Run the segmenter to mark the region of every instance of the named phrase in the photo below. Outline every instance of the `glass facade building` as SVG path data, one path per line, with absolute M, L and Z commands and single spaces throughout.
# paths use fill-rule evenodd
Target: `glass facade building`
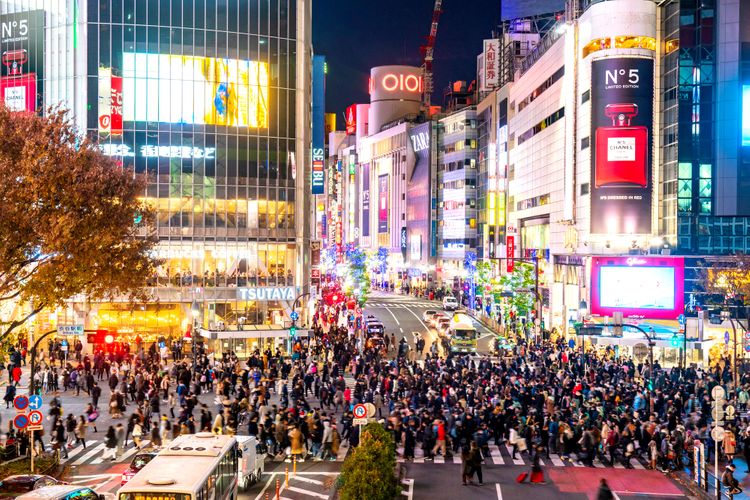
M 80 129 L 99 142 L 105 154 L 148 181 L 144 199 L 156 209 L 159 271 L 148 283 L 160 305 L 135 314 L 124 304 L 102 304 L 87 313 L 87 326 L 140 335 L 143 340 L 184 333 L 191 323 L 190 306 L 195 301 L 202 309 L 199 319 L 207 330 L 234 329 L 239 322 L 260 328 L 282 326 L 306 277 L 307 206 L 309 195 L 309 117 L 310 5 L 306 0 L 60 0 L 32 2 L 1 1 L 1 15 L 34 9 L 43 12 L 45 48 L 45 105 L 61 103 L 70 109 Z M 248 346 L 231 339 L 222 348 L 241 349 Z

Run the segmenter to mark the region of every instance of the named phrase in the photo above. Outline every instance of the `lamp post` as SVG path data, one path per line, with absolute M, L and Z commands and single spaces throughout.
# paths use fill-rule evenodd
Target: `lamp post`
M 197 301 L 193 300 L 191 307 L 191 314 L 193 319 L 192 332 L 192 344 L 191 349 L 193 360 L 193 377 L 192 375 L 193 382 L 195 382 L 197 373 L 197 338 L 199 327 L 198 318 L 200 314 L 200 308 Z

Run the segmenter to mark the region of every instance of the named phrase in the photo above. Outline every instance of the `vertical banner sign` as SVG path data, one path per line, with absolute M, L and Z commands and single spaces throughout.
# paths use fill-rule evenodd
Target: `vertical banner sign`
M 0 99 L 10 110 L 34 112 L 43 106 L 44 30 L 44 10 L 35 10 L 20 13 L 0 15 Z
M 361 169 L 362 183 L 362 211 L 361 234 L 362 237 L 370 237 L 370 164 L 364 164 Z
M 389 174 L 379 175 L 378 182 L 378 233 L 388 233 L 388 211 L 389 189 Z
M 313 56 L 312 87 L 312 176 L 311 193 L 315 195 L 324 194 L 325 190 L 324 156 L 325 140 L 325 115 L 324 111 L 325 99 L 325 58 L 322 56 Z
M 402 226 L 400 234 L 400 247 L 402 255 L 404 262 L 406 262 L 407 256 L 408 241 L 407 234 L 407 228 Z
M 357 104 L 353 104 L 346 108 L 346 116 L 345 114 L 346 122 L 346 135 L 352 135 L 356 133 L 357 119 Z
M 514 269 L 515 245 L 515 235 L 511 234 L 506 236 L 506 273 L 513 273 Z
M 113 76 L 110 68 L 101 67 L 98 71 L 98 109 L 99 133 L 104 134 L 121 135 L 123 131 L 122 127 L 123 123 L 123 112 L 122 77 Z
M 595 234 L 647 234 L 651 232 L 652 196 L 652 147 L 654 63 L 652 59 L 629 57 L 598 60 L 592 62 L 591 125 L 593 139 L 591 143 L 591 232 Z
M 499 85 L 500 72 L 499 61 L 499 52 L 500 48 L 499 39 L 491 39 L 487 40 L 484 40 L 483 57 L 483 78 L 481 79 L 484 86 L 480 91 L 488 91 Z

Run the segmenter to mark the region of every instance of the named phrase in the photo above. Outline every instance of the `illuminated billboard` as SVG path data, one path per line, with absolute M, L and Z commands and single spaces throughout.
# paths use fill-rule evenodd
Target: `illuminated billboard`
M 23 111 L 34 112 L 41 107 L 44 77 L 43 73 L 44 63 L 44 10 L 39 10 L 0 15 L 0 102 L 13 111 Z
M 123 119 L 127 121 L 178 123 L 256 128 L 268 128 L 269 77 L 267 64 L 263 62 L 162 54 L 124 53 L 122 83 Z
M 603 316 L 612 316 L 614 312 L 622 312 L 624 317 L 637 317 L 649 319 L 661 319 L 674 320 L 684 312 L 684 262 L 682 258 L 628 256 L 630 257 L 593 257 L 592 262 L 592 313 Z
M 742 146 L 750 146 L 750 85 L 743 85 L 742 92 Z

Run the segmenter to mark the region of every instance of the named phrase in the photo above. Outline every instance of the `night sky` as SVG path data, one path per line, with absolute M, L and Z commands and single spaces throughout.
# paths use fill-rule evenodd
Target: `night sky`
M 314 53 L 326 56 L 328 68 L 326 91 L 326 112 L 337 112 L 338 129 L 342 128 L 343 113 L 348 104 L 369 102 L 367 85 L 370 67 L 397 64 L 421 66 L 420 46 L 424 44 L 430 28 L 434 0 L 380 0 L 376 2 L 331 0 L 315 0 L 313 4 L 313 39 Z M 500 19 L 500 0 L 443 0 L 443 13 L 441 17 L 435 49 L 433 104 L 442 104 L 442 91 L 453 80 L 475 80 L 476 56 L 482 51 L 482 40 L 491 37 L 492 30 L 496 30 Z M 523 14 L 521 10 L 531 8 L 540 12 L 546 12 L 549 4 L 563 4 L 565 0 L 504 0 L 503 5 L 503 19 Z

